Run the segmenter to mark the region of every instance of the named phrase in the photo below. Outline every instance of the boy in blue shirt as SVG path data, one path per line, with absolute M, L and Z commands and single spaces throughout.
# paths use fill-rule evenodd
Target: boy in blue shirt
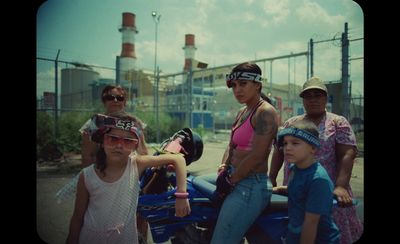
M 326 171 L 317 160 L 315 161 L 314 156 L 320 145 L 318 131 L 317 127 L 312 122 L 303 120 L 295 123 L 291 126 L 278 132 L 278 145 L 283 147 L 284 156 L 287 161 L 291 163 L 288 186 L 284 186 L 274 187 L 273 191 L 280 193 L 284 192 L 288 194 L 288 207 L 289 217 L 288 232 L 286 240 L 288 244 L 293 243 L 339 243 L 340 234 L 338 229 L 332 218 L 333 196 L 333 184 Z

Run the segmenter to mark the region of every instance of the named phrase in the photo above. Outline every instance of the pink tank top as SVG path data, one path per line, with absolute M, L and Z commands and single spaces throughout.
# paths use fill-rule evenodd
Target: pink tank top
M 252 149 L 252 142 L 254 135 L 254 129 L 251 123 L 251 120 L 256 110 L 262 103 L 262 101 L 260 101 L 255 107 L 248 118 L 238 127 L 232 130 L 232 137 L 231 141 L 234 145 L 235 146 L 236 145 L 235 149 L 247 151 L 251 151 Z M 234 124 L 235 126 L 238 122 L 238 119 L 242 116 L 238 116 L 238 118 Z

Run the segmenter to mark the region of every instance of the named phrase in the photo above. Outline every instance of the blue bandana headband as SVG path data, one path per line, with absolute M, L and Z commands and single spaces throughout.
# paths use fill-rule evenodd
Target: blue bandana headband
M 249 72 L 232 72 L 234 73 L 227 74 L 226 77 L 226 83 L 229 89 L 230 88 L 232 87 L 231 82 L 235 80 L 245 80 L 257 82 L 262 83 L 262 78 L 260 74 Z
M 278 144 L 281 144 L 284 136 L 293 136 L 303 140 L 312 145 L 318 148 L 321 146 L 319 138 L 309 132 L 308 131 L 292 127 L 287 128 L 283 129 L 282 130 L 278 132 L 278 142 L 281 142 Z

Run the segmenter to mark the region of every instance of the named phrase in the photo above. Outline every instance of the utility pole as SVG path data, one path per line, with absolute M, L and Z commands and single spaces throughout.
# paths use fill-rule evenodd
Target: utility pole
M 159 70 L 157 64 L 157 45 L 158 27 L 158 23 L 159 25 L 161 15 L 156 12 L 157 11 L 152 11 L 152 16 L 155 23 L 155 47 L 154 68 L 154 78 L 153 91 L 154 101 L 153 101 L 156 120 L 156 132 L 157 130 L 156 137 L 156 143 L 160 142 L 160 132 L 159 123 L 159 101 L 158 97 L 159 81 Z
M 187 114 L 188 120 L 188 124 L 190 128 L 193 128 L 193 121 L 192 115 L 193 111 L 192 104 L 193 91 L 192 86 L 192 75 L 193 77 L 192 67 L 193 59 L 190 59 L 189 70 L 187 78 L 187 87 L 188 91 L 187 102 L 187 108 L 188 116 Z
M 54 112 L 55 126 L 54 130 L 55 132 L 54 134 L 56 143 L 57 145 L 58 131 L 58 58 L 60 53 L 60 49 L 58 49 L 58 50 L 55 61 L 55 101 L 54 108 L 55 106 Z
M 344 33 L 342 33 L 341 43 L 342 51 L 342 73 L 341 77 L 342 83 L 342 93 L 344 97 L 343 102 L 343 116 L 347 119 L 349 120 L 349 106 L 350 102 L 349 83 L 349 74 L 348 70 L 349 64 L 349 50 L 348 29 L 348 24 L 346 21 L 344 28 L 345 28 Z
M 120 83 L 120 56 L 116 56 L 116 73 L 115 71 L 116 75 L 116 85 L 119 85 Z
M 204 89 L 203 85 L 204 81 L 204 74 L 202 70 L 201 75 L 202 79 L 201 80 L 201 102 L 200 106 L 201 110 L 201 122 L 203 126 L 203 128 L 205 128 L 204 119 L 204 115 L 205 111 L 204 107 L 205 101 L 206 103 L 208 102 L 204 100 Z
M 286 106 L 291 107 L 292 107 L 291 91 L 290 76 L 290 56 L 288 59 L 288 105 Z
M 160 71 L 158 65 L 157 67 L 156 88 L 156 121 L 156 142 L 159 143 L 160 143 L 160 135 L 159 118 L 159 98 L 158 94 L 159 88 L 159 73 Z
M 313 77 L 313 51 L 314 43 L 312 38 L 310 39 L 309 48 L 309 62 L 307 64 L 309 65 L 309 69 L 307 66 L 307 80 L 311 77 Z M 309 71 L 310 69 L 310 73 Z

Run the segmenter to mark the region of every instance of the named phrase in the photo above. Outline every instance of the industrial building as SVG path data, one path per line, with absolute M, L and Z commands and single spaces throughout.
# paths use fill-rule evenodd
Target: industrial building
M 90 66 L 78 63 L 72 63 L 75 67 L 61 69 L 61 93 L 60 110 L 65 111 L 81 109 L 93 109 L 101 103 L 100 94 L 102 89 L 108 84 L 119 84 L 128 91 L 127 107 L 129 111 L 139 110 L 145 112 L 155 112 L 166 113 L 185 122 L 190 127 L 195 128 L 201 126 L 207 129 L 229 129 L 232 122 L 238 110 L 242 105 L 237 102 L 230 89 L 226 87 L 225 75 L 229 73 L 235 64 L 209 68 L 207 63 L 196 60 L 195 55 L 196 51 L 195 34 L 186 34 L 184 38 L 184 59 L 182 71 L 174 74 L 157 74 L 152 70 L 136 70 L 135 36 L 138 32 L 135 21 L 135 14 L 124 12 L 122 16 L 122 23 L 118 30 L 121 34 L 122 38 L 121 55 L 116 57 L 115 79 L 104 79 L 95 71 Z M 302 100 L 298 96 L 302 86 L 291 84 L 282 85 L 264 82 L 262 91 L 269 96 L 278 112 L 280 121 L 284 121 L 289 117 L 303 113 Z M 329 94 L 329 102 L 326 110 L 340 114 L 343 104 L 341 93 L 341 83 L 327 82 Z M 363 119 L 363 110 L 360 103 L 356 105 L 350 105 L 351 114 L 355 114 Z M 50 106 L 51 101 L 47 99 L 44 106 Z M 46 98 L 50 98 L 52 94 L 46 94 Z
M 83 64 L 75 63 L 75 67 L 71 68 L 65 68 L 61 70 L 61 111 L 67 111 L 77 109 L 81 109 L 90 107 L 93 105 L 92 90 L 92 84 L 97 82 L 99 78 L 99 73 L 93 70 L 92 67 Z

